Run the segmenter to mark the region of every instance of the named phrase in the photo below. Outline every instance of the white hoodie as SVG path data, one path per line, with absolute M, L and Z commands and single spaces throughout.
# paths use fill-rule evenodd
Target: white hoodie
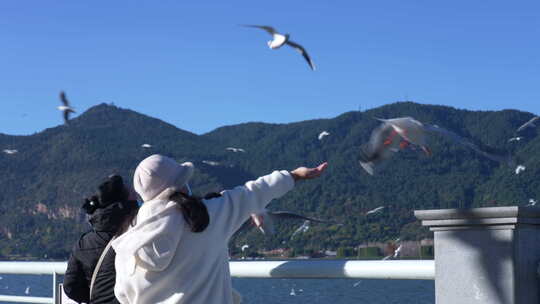
M 158 303 L 229 304 L 233 303 L 228 258 L 228 241 L 233 234 L 251 214 L 261 212 L 271 200 L 282 196 L 294 187 L 294 181 L 288 171 L 276 171 L 272 173 L 225 192 L 219 197 L 203 201 L 209 211 L 210 223 L 203 232 L 193 233 L 184 219 L 175 202 L 157 199 L 146 202 L 142 205 L 137 216 L 137 224 L 112 242 L 112 246 L 116 253 L 115 265 L 116 273 L 115 295 L 121 303 L 138 303 L 151 304 Z

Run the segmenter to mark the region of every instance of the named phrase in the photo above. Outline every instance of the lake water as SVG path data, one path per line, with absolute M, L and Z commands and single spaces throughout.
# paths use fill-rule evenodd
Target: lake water
M 233 278 L 233 285 L 243 296 L 243 303 L 250 304 L 299 303 L 320 304 L 324 303 L 339 304 L 361 303 L 376 304 L 435 304 L 433 280 L 365 280 L 343 279 L 241 279 Z M 28 296 L 52 297 L 52 275 L 0 275 L 0 295 L 19 295 L 24 296 L 26 288 L 30 287 Z

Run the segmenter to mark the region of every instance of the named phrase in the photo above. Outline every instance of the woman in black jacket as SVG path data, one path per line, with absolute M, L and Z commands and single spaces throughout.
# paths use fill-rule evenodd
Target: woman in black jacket
M 138 209 L 137 201 L 130 200 L 132 192 L 125 186 L 121 177 L 114 174 L 99 186 L 98 195 L 87 198 L 82 208 L 90 215 L 90 222 L 92 226 L 92 230 L 82 235 L 72 250 L 64 280 L 64 290 L 67 296 L 80 303 L 90 303 L 94 304 L 105 303 L 119 303 L 114 295 L 114 287 L 116 274 L 114 265 L 115 253 L 111 247 L 106 254 L 99 269 L 93 286 L 92 295 L 90 295 L 90 284 L 94 270 L 103 251 L 111 239 L 125 231 L 130 223 L 134 218 Z

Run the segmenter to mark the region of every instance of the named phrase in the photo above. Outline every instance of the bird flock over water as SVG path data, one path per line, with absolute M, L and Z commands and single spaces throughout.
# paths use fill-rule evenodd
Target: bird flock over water
M 517 176 L 527 169 L 523 164 L 516 165 L 511 155 L 494 154 L 483 150 L 470 139 L 463 137 L 452 131 L 439 126 L 424 123 L 412 117 L 399 117 L 397 118 L 376 118 L 380 123 L 371 133 L 369 140 L 361 145 L 358 152 L 359 166 L 370 176 L 376 175 L 390 159 L 394 158 L 402 151 L 409 149 L 422 151 L 426 156 L 430 156 L 434 153 L 428 144 L 428 139 L 432 136 L 441 136 L 455 144 L 460 145 L 475 152 L 481 156 L 513 168 Z M 310 223 L 321 223 L 339 225 L 343 225 L 333 221 L 310 217 L 287 211 L 265 211 L 251 216 L 251 224 L 267 236 L 275 233 L 275 222 L 279 220 L 300 220 L 304 222 L 291 234 L 291 240 L 299 234 L 307 232 L 310 228 Z M 278 32 L 274 27 L 266 25 L 250 25 L 242 25 L 242 27 L 257 29 L 264 31 L 272 36 L 272 40 L 267 42 L 268 47 L 273 50 L 279 49 L 285 45 L 294 49 L 301 55 L 312 71 L 316 71 L 316 66 L 305 48 L 298 43 L 291 40 L 290 35 Z M 69 101 L 64 91 L 60 91 L 59 97 L 61 104 L 57 108 L 62 114 L 62 119 L 66 125 L 70 125 L 70 116 L 76 112 Z M 540 116 L 535 116 L 517 128 L 514 136 L 508 139 L 508 143 L 517 143 L 526 138 L 521 134 L 525 129 L 535 128 Z M 393 253 L 384 259 L 397 258 L 402 250 L 398 240 L 394 242 L 395 246 Z M 374 216 L 383 212 L 385 206 L 381 206 L 365 212 L 364 216 Z M 323 142 L 332 134 L 326 130 L 322 130 L 317 136 L 318 141 Z M 232 153 L 247 153 L 245 149 L 237 147 L 226 147 L 225 150 Z M 14 155 L 18 153 L 17 149 L 11 147 L 2 150 L 7 155 Z M 220 162 L 203 159 L 202 163 L 211 166 L 219 166 Z M 152 143 L 144 143 L 139 146 L 143 149 L 156 149 Z M 536 200 L 531 198 L 528 205 L 532 206 L 536 205 Z M 246 244 L 241 247 L 243 251 L 250 247 Z

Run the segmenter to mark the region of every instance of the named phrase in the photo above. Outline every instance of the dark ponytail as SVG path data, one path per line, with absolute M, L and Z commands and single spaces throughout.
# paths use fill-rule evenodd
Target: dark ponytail
M 205 205 L 200 198 L 188 195 L 181 192 L 175 192 L 170 196 L 169 200 L 176 202 L 178 206 L 182 212 L 185 220 L 190 226 L 192 232 L 201 232 L 205 230 L 209 224 L 209 220 L 210 222 L 208 211 Z

